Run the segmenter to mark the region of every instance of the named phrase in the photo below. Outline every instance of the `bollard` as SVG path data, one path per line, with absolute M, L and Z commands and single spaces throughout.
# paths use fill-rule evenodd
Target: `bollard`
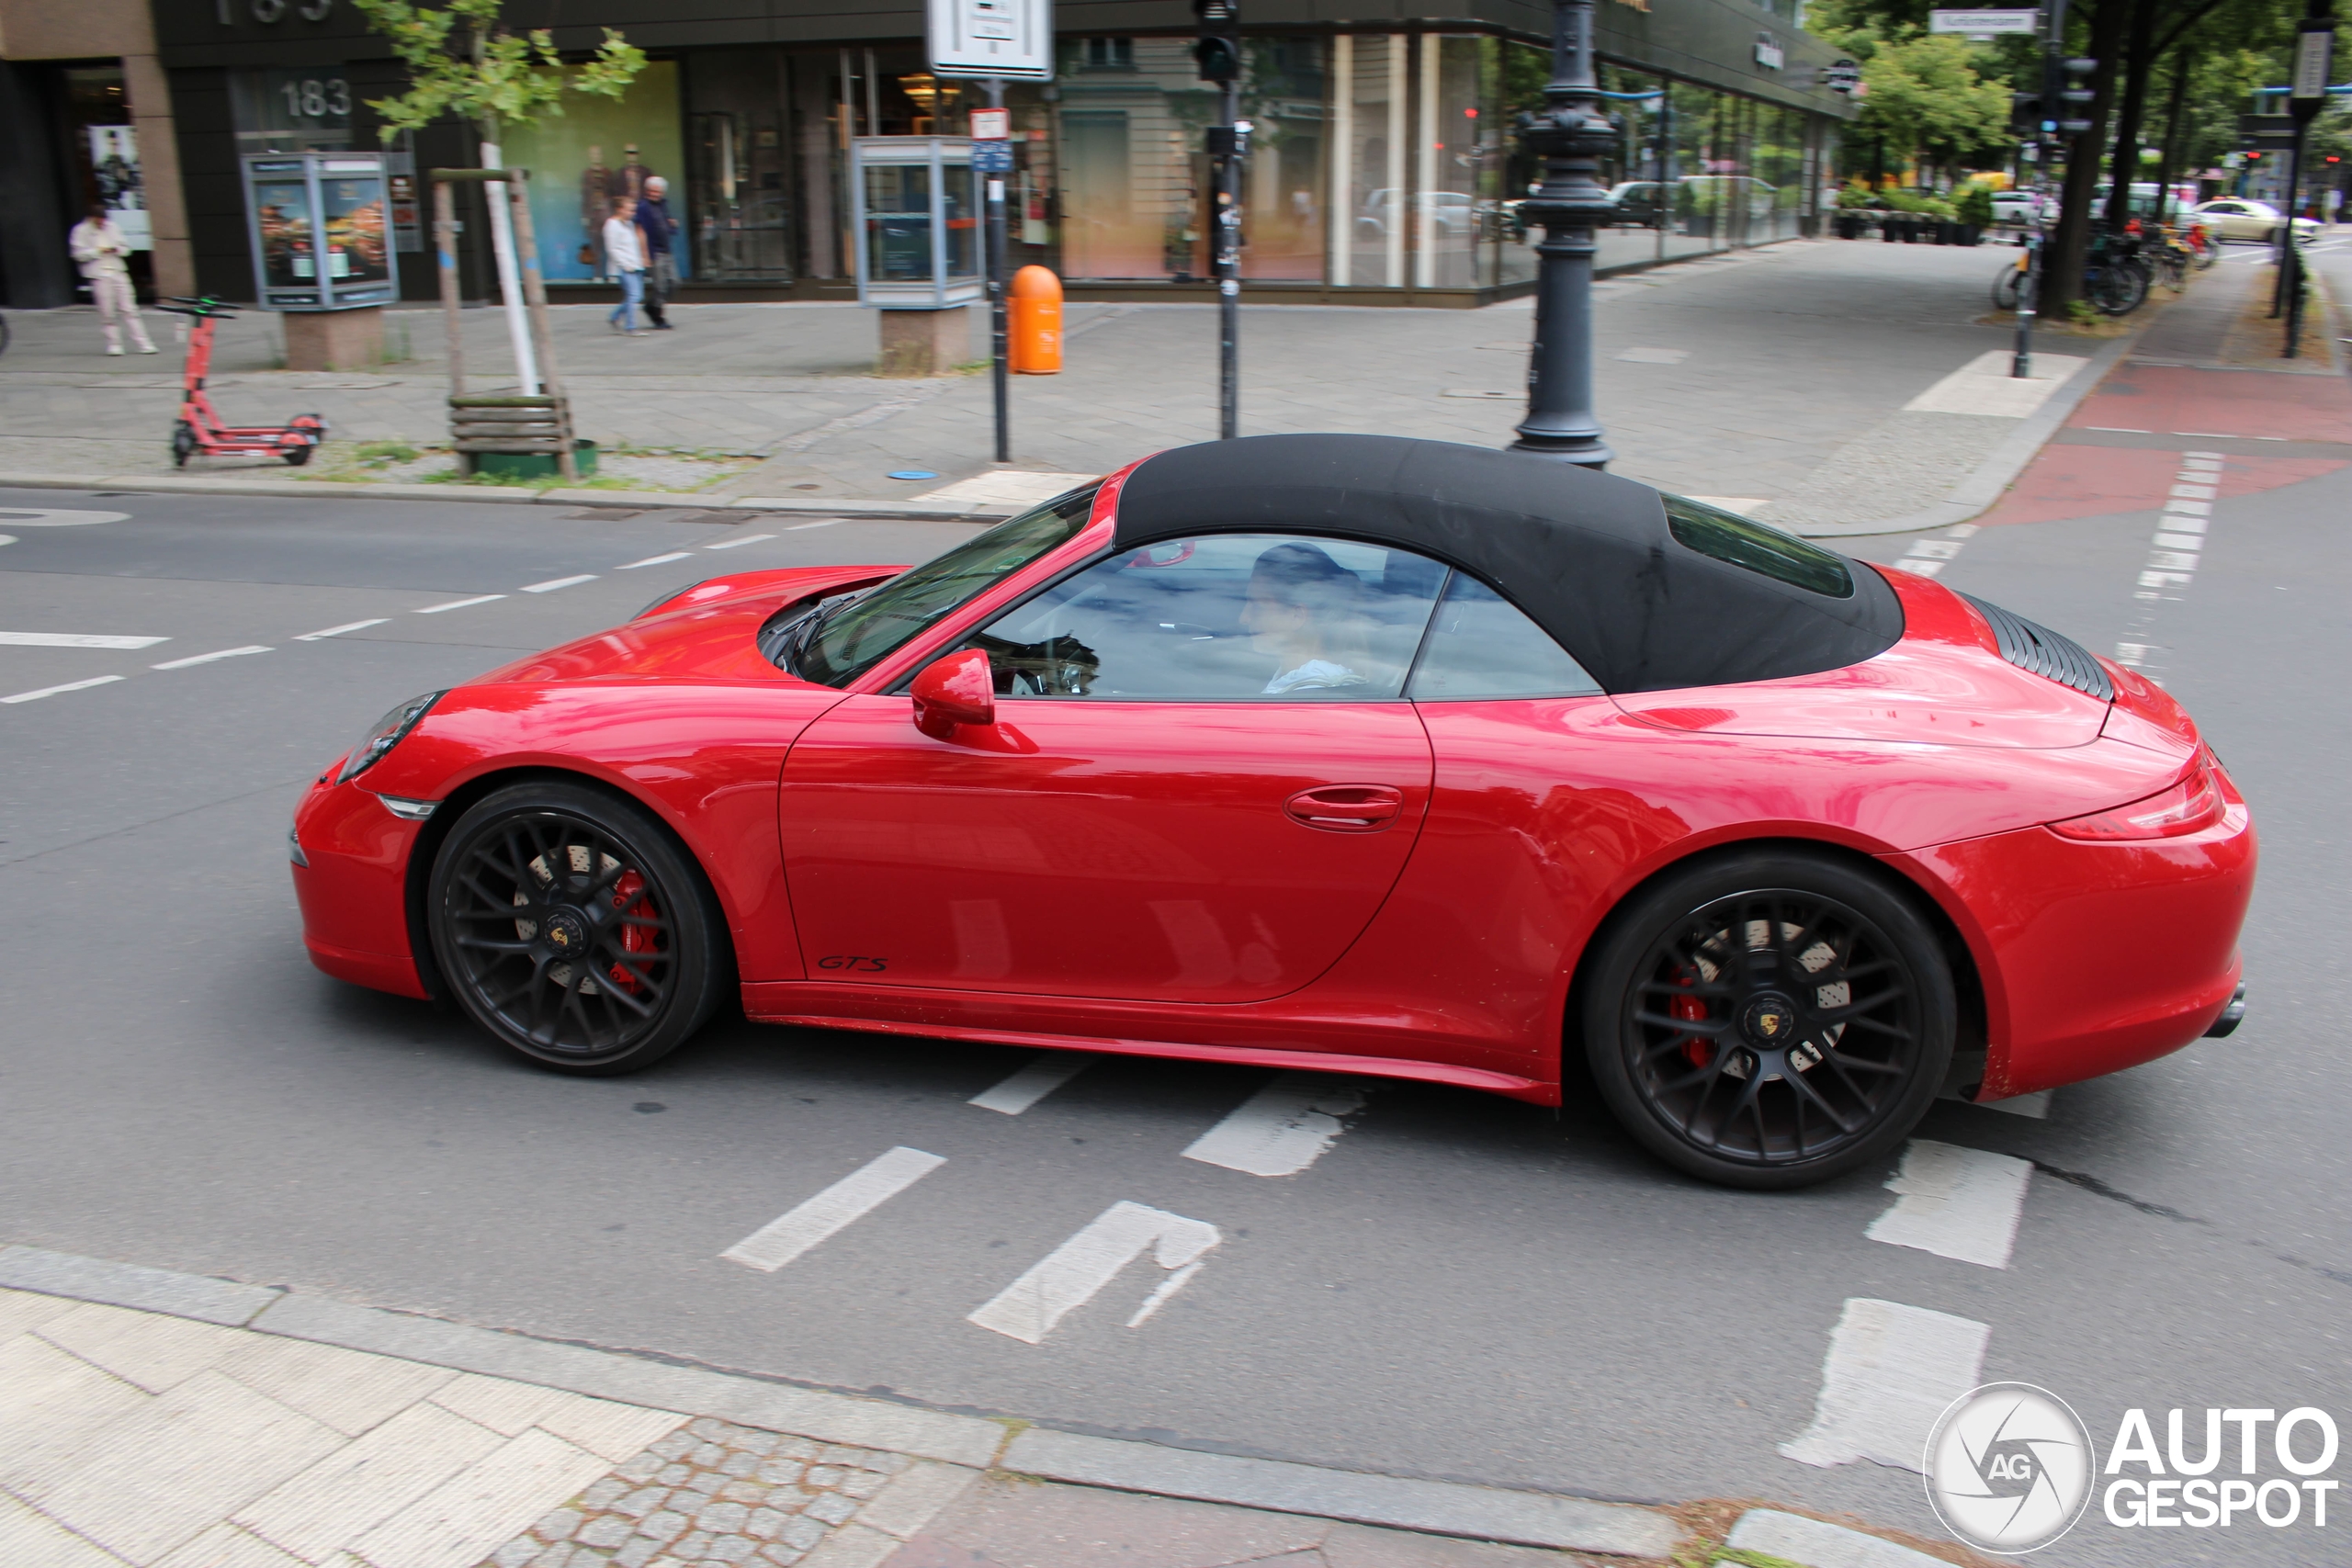
M 1062 369 L 1062 289 L 1059 278 L 1047 267 L 1034 265 L 1022 267 L 1013 276 L 1010 289 L 1010 367 L 1018 374 L 1055 374 Z

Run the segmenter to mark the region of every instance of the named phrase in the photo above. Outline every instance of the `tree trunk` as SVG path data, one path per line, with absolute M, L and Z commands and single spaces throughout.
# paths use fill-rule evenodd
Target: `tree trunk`
M 2110 171 L 2110 191 L 2105 220 L 2111 229 L 2120 231 L 2130 220 L 2131 187 L 2139 167 L 2139 134 L 2145 108 L 2146 89 L 2155 62 L 2152 45 L 2160 0 L 2133 0 L 2128 29 L 2128 46 L 2123 66 L 2123 86 Z
M 2176 49 L 2173 55 L 2174 71 L 2170 88 L 2165 131 L 2157 174 L 2159 213 L 2163 213 L 2165 195 L 2174 181 L 2176 170 L 2181 155 L 2179 141 L 2191 64 L 2189 43 L 2185 39 Z
M 2044 263 L 2044 276 L 2038 309 L 2043 316 L 2062 316 L 2081 292 L 2092 217 L 2091 209 L 2118 73 L 2117 51 L 2122 38 L 2130 0 L 2105 0 L 2090 11 L 2087 51 L 2099 62 L 2093 80 L 2094 100 L 2084 116 L 2090 128 L 2069 141 L 2060 216 Z M 2065 116 L 2066 105 L 2054 105 L 2057 118 Z

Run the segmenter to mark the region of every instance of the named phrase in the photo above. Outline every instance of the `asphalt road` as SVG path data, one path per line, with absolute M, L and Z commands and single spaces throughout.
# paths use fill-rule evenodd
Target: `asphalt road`
M 626 616 L 657 592 L 735 567 L 921 558 L 964 534 L 933 525 L 714 523 L 499 506 L 4 492 L 0 505 L 124 513 L 87 526 L 20 526 L 1 512 L 0 630 L 169 638 L 140 649 L 0 646 L 0 696 L 120 676 L 0 709 L 0 906 L 11 913 L 0 1036 L 0 1240 L 327 1292 L 348 1300 L 1060 1426 L 1372 1469 L 1639 1499 L 1776 1497 L 1938 1535 L 1914 1474 L 1869 1463 L 1815 1469 L 1777 1451 L 1813 1420 L 1830 1333 L 1851 1297 L 1899 1302 L 1988 1325 L 1984 1376 L 2041 1382 L 2072 1401 L 2104 1450 L 2123 1412 L 2201 1408 L 2324 1406 L 2351 1420 L 2346 1014 L 2347 570 L 2352 469 L 2220 502 L 2195 581 L 2154 606 L 2132 598 L 2154 518 L 2149 511 L 1983 530 L 1961 541 L 1942 577 L 2109 651 L 2129 637 L 2198 715 L 2256 808 L 2266 863 L 2246 944 L 2254 1011 L 2237 1036 L 2053 1096 L 2046 1119 L 1941 1103 L 1920 1135 L 2038 1161 L 2011 1264 L 1995 1269 L 1867 1238 L 1890 1200 L 1878 1170 L 1792 1196 L 1736 1194 L 1684 1181 L 1645 1158 L 1588 1103 L 1554 1112 L 1429 1085 L 1379 1086 L 1311 1166 L 1271 1178 L 1182 1156 L 1272 1075 L 1222 1067 L 1102 1059 L 1018 1115 L 967 1103 L 1033 1059 L 1013 1050 L 725 1024 L 639 1077 L 568 1080 L 513 1062 L 453 1013 L 334 984 L 305 962 L 284 857 L 288 815 L 306 779 L 395 701 Z M 1127 1326 L 1164 1271 L 1140 1261 L 1034 1345 L 967 1321 L 1015 1277 L 1121 1201 L 1216 1226 L 1221 1242 L 1152 1316 Z M 2310 1528 L 2119 1530 L 2094 1508 L 2048 1563 L 2309 1562 L 2332 1554 Z M 718 1256 L 788 1210 L 899 1145 L 946 1162 L 784 1268 L 763 1272 Z M 1893 560 L 1901 541 L 1860 541 L 1857 554 Z

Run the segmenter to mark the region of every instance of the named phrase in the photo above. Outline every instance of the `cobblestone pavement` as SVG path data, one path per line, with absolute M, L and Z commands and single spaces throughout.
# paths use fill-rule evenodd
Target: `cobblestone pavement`
M 2013 423 L 1996 417 L 1902 414 L 1906 400 L 2007 337 L 1981 322 L 1986 280 L 2008 251 L 1798 241 L 1626 275 L 1597 286 L 1597 405 L 1623 475 L 1691 493 L 1770 502 L 1793 499 L 1807 517 L 1889 516 L 1958 479 Z M 556 308 L 557 352 L 582 434 L 607 444 L 756 456 L 762 461 L 711 488 L 719 494 L 898 500 L 911 492 L 891 471 L 919 468 L 955 483 L 990 468 L 993 414 L 985 375 L 888 381 L 871 376 L 874 319 L 853 305 L 681 305 L 676 332 L 627 340 L 603 333 L 601 306 Z M 1244 305 L 1243 430 L 1408 433 L 1486 445 L 1506 445 L 1520 416 L 1532 308 L 1524 299 L 1475 310 Z M 1013 468 L 1093 473 L 1216 432 L 1215 313 L 1209 306 L 1080 303 L 1068 307 L 1066 371 L 1013 379 Z M 12 314 L 16 340 L 0 369 L 0 471 L 122 475 L 164 472 L 177 383 L 171 349 L 159 358 L 102 356 L 87 310 Z M 313 409 L 334 425 L 323 473 L 342 442 L 439 439 L 446 395 L 437 315 L 424 308 L 392 313 L 413 357 L 374 373 L 301 375 L 281 371 L 277 321 L 254 312 L 224 326 L 214 390 L 227 418 L 263 421 Z M 483 388 L 500 380 L 503 328 L 493 311 L 465 312 L 466 360 Z M 188 471 L 285 473 L 277 464 L 200 458 Z
M 889 1479 L 912 1463 L 903 1455 L 817 1442 L 705 1417 L 663 1438 L 489 1557 L 494 1568 L 582 1568 L 612 1562 L 621 1568 L 684 1568 L 693 1564 L 766 1564 L 794 1568 L 837 1527 L 847 1524 Z

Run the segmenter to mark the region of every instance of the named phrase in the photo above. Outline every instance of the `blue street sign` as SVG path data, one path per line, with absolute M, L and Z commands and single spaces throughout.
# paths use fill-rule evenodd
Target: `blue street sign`
M 992 140 L 973 141 L 971 165 L 976 171 L 985 174 L 1006 174 L 1012 171 L 1014 164 L 1012 144 L 1009 141 Z

